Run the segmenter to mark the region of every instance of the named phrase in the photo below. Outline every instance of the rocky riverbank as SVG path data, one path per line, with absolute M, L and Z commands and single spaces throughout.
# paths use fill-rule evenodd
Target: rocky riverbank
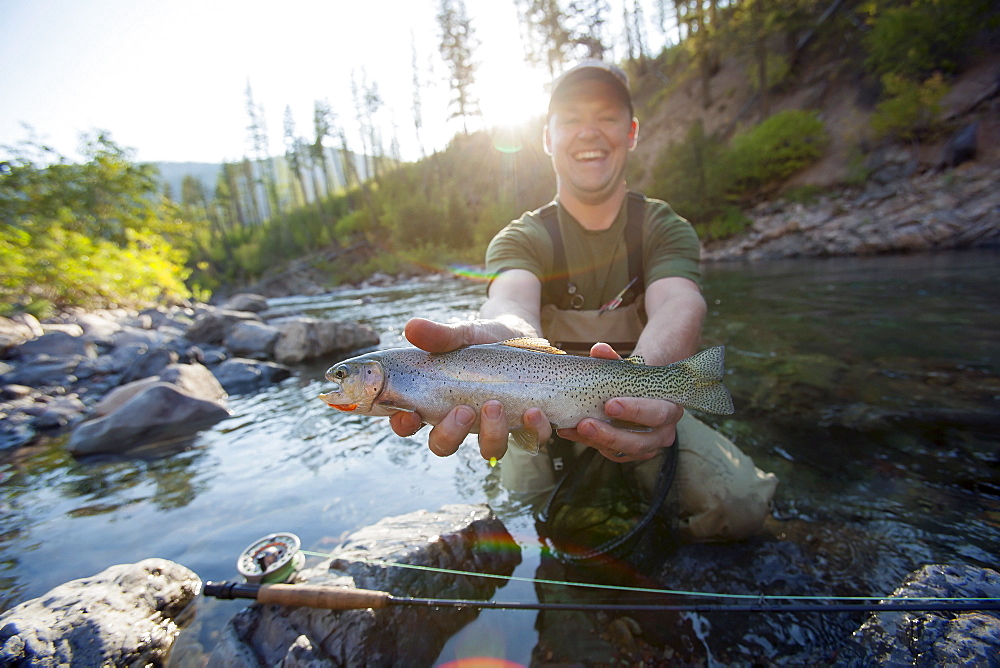
M 820 195 L 808 203 L 795 202 L 785 199 L 760 204 L 747 213 L 752 222 L 748 233 L 737 238 L 705 244 L 702 258 L 707 261 L 754 260 L 799 257 L 866 255 L 951 249 L 1000 244 L 1000 165 L 985 162 L 967 163 L 947 171 L 931 171 L 915 175 L 916 159 L 907 149 L 896 148 L 880 154 L 873 174 L 864 187 L 846 189 Z
M 132 448 L 185 438 L 227 416 L 226 395 L 251 392 L 291 376 L 290 366 L 317 357 L 346 352 L 378 344 L 378 335 L 366 326 L 294 316 L 269 314 L 266 298 L 241 293 L 219 308 L 203 304 L 148 309 L 140 312 L 112 311 L 91 312 L 71 311 L 42 323 L 28 314 L 0 319 L 0 451 L 25 446 L 44 436 L 54 436 L 72 430 L 69 448 L 76 454 L 128 451 Z

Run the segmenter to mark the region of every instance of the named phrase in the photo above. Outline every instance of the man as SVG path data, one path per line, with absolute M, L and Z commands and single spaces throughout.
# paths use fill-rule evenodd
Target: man
M 512 338 L 542 336 L 573 351 L 582 342 L 594 357 L 617 358 L 630 347 L 649 364 L 664 365 L 696 353 L 706 306 L 700 290 L 699 243 L 693 228 L 662 202 L 629 194 L 624 177 L 628 154 L 638 145 L 638 126 L 625 72 L 603 61 L 588 60 L 568 71 L 553 84 L 543 142 L 557 176 L 556 204 L 522 216 L 496 235 L 487 252 L 487 269 L 495 275 L 477 321 L 446 325 L 421 319 L 409 320 L 403 333 L 411 343 L 430 352 L 444 352 L 466 345 L 496 342 Z M 595 450 L 615 463 L 647 461 L 656 468 L 666 449 L 680 443 L 675 485 L 679 493 L 678 530 L 696 540 L 740 539 L 758 532 L 766 516 L 778 479 L 759 470 L 734 445 L 669 401 L 623 397 L 610 399 L 604 406 L 608 417 L 649 427 L 649 431 L 630 431 L 596 419 L 584 419 L 573 429 L 560 430 L 559 436 Z M 479 444 L 483 458 L 503 458 L 502 480 L 516 491 L 541 492 L 554 486 L 555 480 L 546 447 L 536 458 L 516 449 L 508 450 L 505 410 L 498 401 L 489 401 L 480 410 Z M 453 455 L 478 417 L 470 406 L 459 406 L 429 432 L 428 447 L 439 456 Z M 545 444 L 553 434 L 543 412 L 533 407 L 522 415 L 523 425 Z M 421 426 L 419 415 L 398 412 L 390 420 L 397 435 L 413 435 Z M 625 308 L 600 309 L 620 295 L 625 298 Z M 564 261 L 570 280 L 558 278 Z

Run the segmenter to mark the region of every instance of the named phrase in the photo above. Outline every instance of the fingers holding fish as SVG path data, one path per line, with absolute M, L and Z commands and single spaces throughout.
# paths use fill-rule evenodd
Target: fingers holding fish
M 541 409 L 532 407 L 526 410 L 522 417 L 522 421 L 524 426 L 527 431 L 535 436 L 535 440 L 537 444 L 546 443 L 552 436 L 552 425 Z
M 428 436 L 428 447 L 436 455 L 440 457 L 450 456 L 456 452 L 473 427 L 476 417 L 475 411 L 470 406 L 460 405 L 451 410 L 440 423 L 433 427 Z
M 504 408 L 501 402 L 495 400 L 491 400 L 484 403 L 481 411 L 479 431 L 479 444 L 482 457 L 487 460 L 493 458 L 500 459 L 506 454 L 509 430 Z
M 397 435 L 404 437 L 409 437 L 415 435 L 425 424 L 416 412 L 402 411 L 398 411 L 390 416 L 390 426 Z
M 643 461 L 651 458 L 666 445 L 673 443 L 675 436 L 675 424 L 666 424 L 652 430 L 639 432 L 627 430 L 593 418 L 586 418 L 579 423 L 575 429 L 559 429 L 559 435 L 569 440 L 580 442 L 599 451 L 603 456 L 615 462 L 634 461 Z
M 665 400 L 633 397 L 621 397 L 608 400 L 604 405 L 605 413 L 613 420 L 623 423 L 633 424 L 638 426 L 654 428 L 667 424 L 676 424 L 682 417 L 684 409 L 677 404 Z

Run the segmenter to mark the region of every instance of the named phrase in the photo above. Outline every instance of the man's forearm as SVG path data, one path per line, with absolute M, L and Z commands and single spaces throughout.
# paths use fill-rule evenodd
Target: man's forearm
M 640 336 L 635 349 L 636 354 L 643 356 L 647 364 L 663 365 L 683 359 L 696 353 L 700 340 L 702 326 L 707 309 L 704 299 L 698 290 L 686 290 L 658 291 L 654 289 L 648 297 L 652 298 L 647 307 L 649 319 Z
M 534 315 L 523 308 L 519 302 L 501 298 L 489 298 L 480 309 L 480 318 L 484 320 L 493 320 L 509 328 L 512 333 L 519 337 L 536 337 L 541 336 L 541 324 Z

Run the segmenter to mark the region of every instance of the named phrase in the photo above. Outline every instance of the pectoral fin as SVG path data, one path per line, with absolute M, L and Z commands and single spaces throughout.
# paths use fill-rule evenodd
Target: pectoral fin
M 541 446 L 534 433 L 523 427 L 512 430 L 510 434 L 514 441 L 520 448 L 533 455 L 537 455 Z

